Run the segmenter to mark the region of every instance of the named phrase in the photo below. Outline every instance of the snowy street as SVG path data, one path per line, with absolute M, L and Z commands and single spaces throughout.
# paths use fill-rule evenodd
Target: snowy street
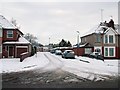
M 104 87 L 109 87 L 109 85 L 112 87 L 117 87 L 117 83 L 116 79 L 118 75 L 118 60 L 114 61 L 107 61 L 105 60 L 104 62 L 99 60 L 92 59 L 85 57 L 76 57 L 76 59 L 63 59 L 61 56 L 52 54 L 48 52 L 38 52 L 35 56 L 27 58 L 22 62 L 19 62 L 19 59 L 12 59 L 14 60 L 8 59 L 1 59 L 0 64 L 0 66 L 2 69 L 3 87 L 27 87 L 27 85 L 33 87 L 75 87 Z M 95 86 L 92 84 L 96 84 Z M 99 82 L 99 84 L 96 83 Z M 100 84 L 101 82 L 101 86 Z

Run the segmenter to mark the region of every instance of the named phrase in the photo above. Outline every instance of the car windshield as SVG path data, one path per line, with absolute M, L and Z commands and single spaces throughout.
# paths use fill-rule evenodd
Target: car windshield
M 67 51 L 67 53 L 75 53 L 72 51 Z

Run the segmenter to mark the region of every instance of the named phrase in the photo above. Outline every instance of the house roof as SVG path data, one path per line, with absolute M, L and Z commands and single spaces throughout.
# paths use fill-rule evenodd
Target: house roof
M 79 47 L 94 47 L 89 43 L 81 43 L 80 42 Z M 74 44 L 73 48 L 77 48 L 79 46 L 75 45 Z
M 23 37 L 21 36 L 18 41 L 13 41 L 9 42 L 11 41 L 7 42 L 2 43 L 4 44 L 32 44 L 30 42 Z
M 15 26 L 7 20 L 4 16 L 0 15 L 0 24 L 2 27 L 3 28 L 12 29 L 16 29 L 18 27 Z
M 87 32 L 82 35 L 81 37 L 83 37 L 96 33 L 103 33 L 111 28 L 112 27 L 108 27 L 103 24 L 101 26 L 100 24 L 95 26 Z M 120 34 L 120 32 L 118 32 L 118 24 L 115 24 L 115 28 L 114 32 L 118 34 Z
M 112 30 L 115 34 L 119 34 L 119 32 L 118 31 L 111 28 L 107 29 L 104 33 L 106 34 L 109 30 Z
M 95 26 L 87 32 L 82 35 L 81 37 L 82 37 L 93 34 L 94 33 L 103 33 L 102 27 L 103 28 L 105 28 L 105 26 L 95 25 L 97 26 Z

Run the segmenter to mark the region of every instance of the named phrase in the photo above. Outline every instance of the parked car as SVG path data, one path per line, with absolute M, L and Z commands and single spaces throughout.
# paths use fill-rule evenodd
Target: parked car
M 62 55 L 62 51 L 60 50 L 55 50 L 55 54 L 58 55 Z
M 51 49 L 53 50 L 50 50 L 50 53 L 54 54 L 55 53 L 55 49 Z
M 101 53 L 97 52 L 93 52 L 90 54 L 85 54 L 81 56 L 83 56 L 91 58 L 93 58 L 104 61 L 104 57 Z
M 104 60 L 104 58 L 102 54 L 98 52 L 93 52 L 88 56 L 91 58 L 95 58 L 101 60 L 105 61 Z
M 67 58 L 65 59 L 72 58 L 74 59 L 75 57 L 74 51 L 72 50 L 65 50 L 62 55 L 62 58 Z

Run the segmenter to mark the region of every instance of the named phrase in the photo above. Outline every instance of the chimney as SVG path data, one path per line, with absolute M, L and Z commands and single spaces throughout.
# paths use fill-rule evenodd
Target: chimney
M 118 3 L 118 31 L 120 34 L 120 0 Z

